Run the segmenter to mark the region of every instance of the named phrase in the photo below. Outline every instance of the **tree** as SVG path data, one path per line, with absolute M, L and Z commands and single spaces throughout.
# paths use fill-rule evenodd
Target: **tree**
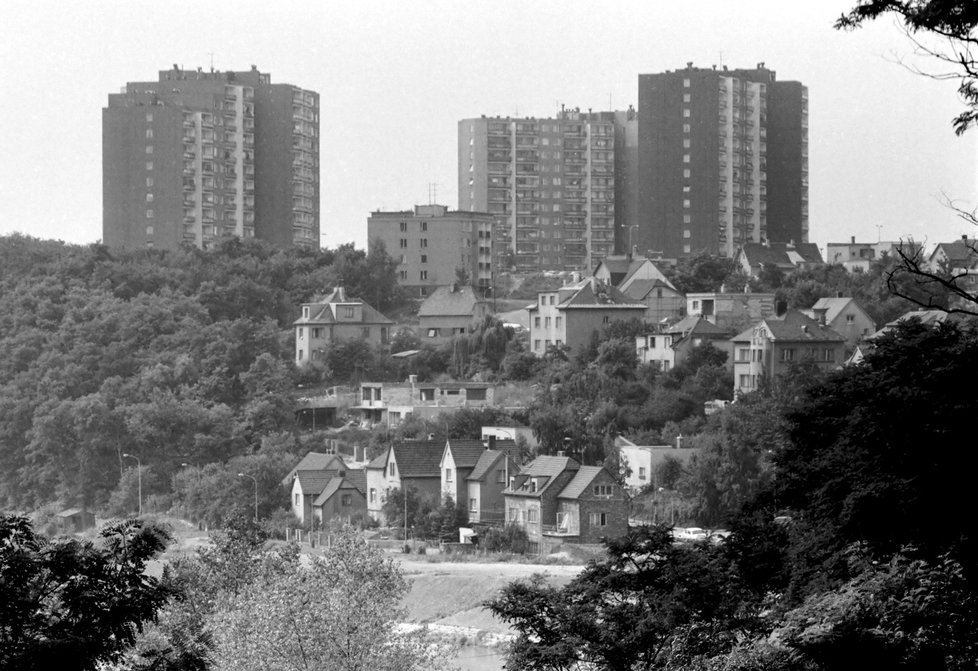
M 393 560 L 367 545 L 352 529 L 346 528 L 336 535 L 322 556 L 306 567 L 295 563 L 287 570 L 258 581 L 248 590 L 239 593 L 215 619 L 216 660 L 220 667 L 254 671 L 326 668 L 342 671 L 385 671 L 441 668 L 444 657 L 422 629 L 411 633 L 400 631 L 396 626 L 407 614 L 400 604 L 409 587 Z
M 955 131 L 959 136 L 978 123 L 978 36 L 975 32 L 978 21 L 978 14 L 970 0 L 861 0 L 850 12 L 841 16 L 835 26 L 840 29 L 853 30 L 886 14 L 895 14 L 902 22 L 918 53 L 935 59 L 953 71 L 927 74 L 939 80 L 958 80 L 958 92 L 966 107 L 953 121 Z M 925 43 L 921 36 L 938 38 L 941 47 Z
M 507 668 L 537 671 L 560 671 L 575 669 L 637 670 L 668 667 L 671 658 L 678 662 L 710 652 L 719 653 L 730 649 L 738 637 L 748 631 L 753 615 L 748 594 L 740 587 L 720 549 L 708 545 L 688 546 L 674 545 L 667 526 L 633 528 L 626 537 L 606 542 L 608 557 L 590 564 L 566 586 L 559 589 L 545 584 L 540 576 L 528 582 L 510 583 L 498 597 L 484 604 L 489 611 L 512 626 L 517 634 L 508 654 Z
M 838 29 L 853 30 L 884 15 L 893 14 L 901 21 L 917 55 L 937 61 L 940 71 L 927 71 L 911 65 L 911 71 L 936 79 L 957 81 L 959 95 L 966 107 L 952 121 L 955 133 L 960 136 L 978 123 L 978 16 L 971 0 L 862 0 L 850 11 L 835 22 Z M 887 284 L 893 292 L 923 306 L 978 315 L 978 296 L 964 284 L 967 273 L 949 273 L 947 268 L 934 269 L 925 262 L 922 247 L 911 239 L 896 249 L 901 262 L 887 277 Z M 964 210 L 948 200 L 947 205 L 969 224 L 978 226 L 978 209 Z M 978 243 L 973 240 L 964 242 L 973 258 L 978 257 Z M 957 300 L 954 304 L 941 303 L 949 296 Z M 909 285 L 910 291 L 904 293 L 899 290 Z
M 27 518 L 3 515 L 0 519 L 0 668 L 24 670 L 62 668 L 94 670 L 102 664 L 117 661 L 133 643 L 144 624 L 154 619 L 158 610 L 171 595 L 158 579 L 145 574 L 146 564 L 162 552 L 168 540 L 168 534 L 159 527 L 132 520 L 108 526 L 100 530 L 98 543 L 66 539 L 48 539 L 36 533 Z

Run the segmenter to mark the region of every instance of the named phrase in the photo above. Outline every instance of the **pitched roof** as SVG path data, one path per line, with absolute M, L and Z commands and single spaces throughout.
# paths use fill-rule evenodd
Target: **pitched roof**
M 346 470 L 346 464 L 339 455 L 314 452 L 308 453 L 292 468 L 287 476 L 281 481 L 283 485 L 290 485 L 296 474 L 299 470 L 310 471 L 322 471 L 330 469 L 342 470 Z M 339 464 L 333 464 L 335 460 Z
M 604 469 L 597 466 L 581 466 L 573 478 L 558 495 L 559 497 L 576 499 L 587 490 L 591 483 Z
M 403 477 L 440 477 L 440 463 L 445 444 L 440 441 L 416 440 L 418 441 L 404 441 L 396 443 L 370 462 L 366 468 L 373 469 L 381 469 L 386 468 L 391 451 L 393 450 L 398 472 Z
M 780 318 L 768 318 L 749 328 L 733 338 L 734 342 L 752 339 L 754 329 L 761 325 L 766 327 L 772 340 L 786 342 L 845 342 L 844 337 L 826 326 L 796 310 L 789 310 Z
M 531 478 L 536 478 L 540 482 L 536 491 L 529 492 L 518 489 L 506 488 L 506 494 L 541 496 L 554 481 L 556 477 L 566 471 L 576 471 L 581 467 L 578 462 L 568 457 L 543 455 L 538 457 L 522 468 L 518 475 L 520 484 Z
M 620 291 L 612 286 L 599 283 L 593 278 L 586 278 L 572 295 L 560 303 L 558 308 L 565 309 L 597 307 L 604 308 L 629 308 L 645 310 L 646 306 L 641 303 L 637 303 Z
M 303 495 L 307 496 L 312 495 L 318 496 L 323 490 L 331 479 L 337 476 L 333 474 L 320 471 L 308 471 L 304 470 L 297 472 L 296 478 L 299 482 Z
M 477 305 L 486 302 L 475 295 L 474 289 L 470 286 L 453 286 L 438 287 L 421 305 L 418 313 L 418 317 L 455 316 L 473 316 Z
M 727 337 L 731 334 L 729 330 L 712 323 L 701 314 L 693 314 L 686 317 L 672 325 L 662 329 L 666 334 L 680 334 L 685 337 L 691 334 L 696 335 Z
M 487 448 L 481 440 L 461 439 L 448 439 L 445 450 L 450 449 L 457 468 L 473 468 L 478 461 L 481 455 Z
M 974 263 L 978 257 L 975 248 L 978 247 L 978 240 L 974 239 L 963 240 L 959 239 L 948 243 L 938 243 L 931 255 L 932 259 L 938 250 L 942 251 L 952 266 L 957 267 L 967 267 Z
M 345 489 L 349 490 L 352 489 L 359 491 L 361 494 L 365 494 L 365 477 L 363 478 L 364 482 L 363 486 L 359 486 L 349 477 L 337 477 L 332 478 L 313 502 L 313 506 L 321 506 L 339 491 Z M 362 474 L 362 471 L 354 471 Z
M 816 244 L 812 243 L 803 243 L 792 245 L 785 243 L 766 243 L 766 244 L 750 242 L 743 245 L 741 249 L 752 267 L 767 264 L 772 264 L 784 269 L 792 269 L 798 266 L 800 262 L 811 263 L 822 263 L 823 260 Z
M 816 311 L 825 310 L 825 317 L 827 322 L 833 321 L 842 311 L 854 299 L 850 297 L 825 297 L 820 299 L 810 308 L 814 314 Z
M 366 473 L 364 469 L 354 469 L 346 472 L 345 480 L 364 494 L 367 492 L 367 486 Z
M 500 459 L 506 456 L 503 452 L 496 450 L 484 450 L 480 455 L 472 471 L 466 478 L 466 480 L 477 481 L 483 480 L 486 476 Z M 514 468 L 514 475 L 517 471 Z
M 630 299 L 635 300 L 643 300 L 654 290 L 658 288 L 665 288 L 671 291 L 677 291 L 669 282 L 658 279 L 636 279 L 629 284 L 626 288 L 622 290 L 623 294 Z
M 309 307 L 309 317 L 301 317 L 292 323 L 297 324 L 330 324 L 338 322 L 335 312 L 336 305 L 361 305 L 361 320 L 356 323 L 365 324 L 391 325 L 395 323 L 361 299 L 352 297 L 347 297 L 343 288 L 339 287 L 325 296 L 314 299 L 308 303 L 304 303 L 302 307 Z

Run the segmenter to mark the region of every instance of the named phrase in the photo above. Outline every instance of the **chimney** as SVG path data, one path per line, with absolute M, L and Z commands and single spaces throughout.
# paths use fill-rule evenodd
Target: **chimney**
M 487 449 L 492 450 L 494 450 L 496 446 L 496 436 L 492 434 L 491 433 L 488 437 L 488 444 Z
M 783 317 L 787 310 L 787 302 L 784 300 L 775 300 L 775 313 L 778 318 Z
M 851 236 L 851 244 L 855 244 L 855 236 Z
M 961 237 L 963 243 L 966 244 L 968 243 L 968 238 L 967 234 L 963 234 Z

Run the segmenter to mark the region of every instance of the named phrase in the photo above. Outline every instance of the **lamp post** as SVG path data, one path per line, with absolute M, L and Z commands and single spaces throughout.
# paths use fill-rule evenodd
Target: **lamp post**
M 141 485 L 141 462 L 139 458 L 129 453 L 123 453 L 123 458 L 131 458 L 137 461 L 137 471 L 138 493 L 138 515 L 142 517 L 142 507 L 141 500 L 142 502 Z
M 632 246 L 632 234 L 634 229 L 638 227 L 637 223 L 628 227 L 628 248 L 626 252 L 627 257 L 631 260 L 632 251 L 633 247 Z
M 258 483 L 256 478 L 252 476 L 242 473 L 238 473 L 238 476 L 241 477 L 252 479 L 254 483 L 254 492 L 255 490 L 254 499 L 254 517 L 256 524 L 258 521 Z

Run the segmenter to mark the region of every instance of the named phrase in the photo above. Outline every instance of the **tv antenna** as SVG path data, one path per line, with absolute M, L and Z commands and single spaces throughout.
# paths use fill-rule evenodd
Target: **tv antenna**
M 428 205 L 434 205 L 437 200 L 437 183 L 433 182 L 428 182 Z

